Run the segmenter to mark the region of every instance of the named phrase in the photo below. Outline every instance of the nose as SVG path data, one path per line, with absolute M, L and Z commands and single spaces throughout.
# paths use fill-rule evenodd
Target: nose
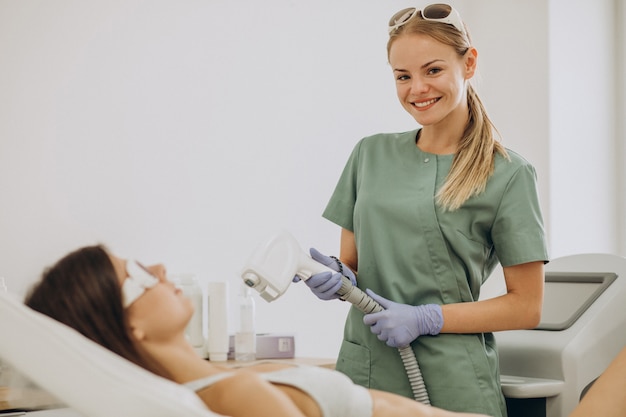
M 150 272 L 150 273 L 156 277 L 161 281 L 165 281 L 166 279 L 166 267 L 162 264 L 154 264 L 156 265 L 151 265 L 145 268 Z
M 418 76 L 414 76 L 411 80 L 411 91 L 412 95 L 420 95 L 428 91 L 429 87 L 428 83 L 425 80 Z

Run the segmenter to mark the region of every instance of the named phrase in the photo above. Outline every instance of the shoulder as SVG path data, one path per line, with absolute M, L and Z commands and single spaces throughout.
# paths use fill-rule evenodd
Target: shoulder
M 506 150 L 510 159 L 510 162 L 516 165 L 516 166 L 527 165 L 532 166 L 532 165 L 525 157 L 513 150 L 508 148 L 506 148 Z M 500 155 L 499 155 L 501 159 L 506 159 Z
M 523 193 L 535 190 L 537 186 L 537 175 L 534 166 L 525 158 L 518 153 L 507 148 L 507 157 L 498 153 L 495 159 L 494 170 L 487 184 L 487 188 L 493 192 L 504 193 L 510 192 L 519 193 Z
M 498 153 L 495 159 L 495 172 L 501 174 L 509 173 L 509 175 L 513 175 L 518 172 L 523 171 L 531 173 L 535 176 L 535 168 L 529 161 L 520 154 L 513 150 L 506 148 L 508 158 Z

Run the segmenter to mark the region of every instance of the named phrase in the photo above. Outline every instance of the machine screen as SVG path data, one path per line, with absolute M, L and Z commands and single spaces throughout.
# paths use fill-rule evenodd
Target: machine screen
M 617 277 L 615 273 L 546 273 L 545 282 L 544 302 L 541 322 L 536 330 L 565 330 L 572 325 Z

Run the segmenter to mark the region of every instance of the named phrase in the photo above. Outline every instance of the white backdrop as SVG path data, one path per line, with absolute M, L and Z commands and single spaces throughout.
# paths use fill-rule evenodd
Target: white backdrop
M 321 0 L 305 2 L 290 0 L 255 1 L 199 0 L 0 0 L 0 272 L 13 292 L 22 293 L 37 279 L 44 266 L 78 246 L 102 242 L 118 255 L 135 257 L 146 263 L 164 262 L 171 273 L 194 272 L 203 283 L 216 280 L 230 280 L 233 303 L 241 267 L 256 245 L 282 228 L 290 230 L 307 250 L 311 245 L 328 254 L 338 253 L 339 228 L 320 217 L 352 147 L 363 136 L 379 132 L 408 130 L 417 126 L 396 101 L 393 80 L 386 61 L 387 19 L 396 11 L 413 3 L 402 0 Z M 544 214 L 549 224 L 548 5 L 543 0 L 517 1 L 474 0 L 452 2 L 466 19 L 480 55 L 477 86 L 507 146 L 526 156 L 538 169 Z M 269 305 L 257 297 L 259 332 L 295 332 L 298 356 L 333 356 L 337 353 L 347 306 L 340 302 L 320 302 L 302 285 L 293 285 L 284 297 Z M 237 327 L 234 307 L 230 323 L 232 332 Z

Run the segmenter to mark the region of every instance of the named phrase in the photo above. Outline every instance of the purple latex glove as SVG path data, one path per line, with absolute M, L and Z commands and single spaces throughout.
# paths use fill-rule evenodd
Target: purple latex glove
M 356 277 L 353 271 L 339 260 L 322 254 L 314 248 L 310 248 L 311 258 L 337 272 L 335 273 L 328 271 L 312 275 L 305 283 L 317 297 L 323 300 L 329 300 L 339 298 L 339 295 L 336 294 L 342 285 L 342 274 L 349 278 L 354 285 L 356 285 Z M 293 280 L 295 282 L 300 281 L 299 277 L 295 276 Z
M 378 338 L 389 346 L 399 348 L 405 347 L 420 336 L 425 335 L 438 335 L 443 326 L 443 319 L 442 310 L 440 305 L 432 304 L 413 306 L 397 303 L 389 300 L 367 289 L 367 294 L 380 304 L 385 310 L 378 312 L 365 315 L 363 321 Z

